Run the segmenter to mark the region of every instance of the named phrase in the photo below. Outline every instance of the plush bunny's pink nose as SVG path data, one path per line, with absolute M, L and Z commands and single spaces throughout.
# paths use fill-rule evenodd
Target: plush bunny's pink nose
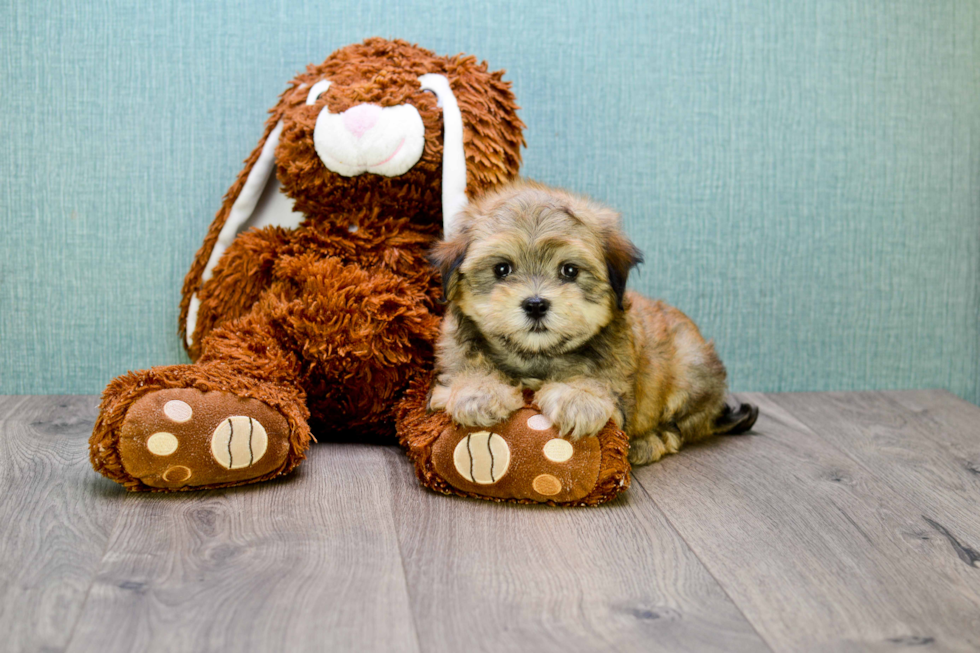
M 350 108 L 343 113 L 343 122 L 346 129 L 359 139 L 376 124 L 382 112 L 382 107 L 372 104 L 361 104 Z

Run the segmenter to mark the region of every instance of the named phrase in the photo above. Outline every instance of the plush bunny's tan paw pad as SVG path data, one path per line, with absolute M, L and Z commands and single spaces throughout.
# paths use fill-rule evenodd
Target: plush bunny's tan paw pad
M 499 499 L 525 499 L 543 502 L 572 502 L 587 496 L 596 485 L 601 465 L 600 445 L 596 437 L 583 438 L 576 441 L 561 438 L 557 430 L 547 418 L 534 409 L 525 407 L 517 411 L 506 421 L 492 428 L 464 428 L 451 425 L 445 429 L 433 445 L 432 462 L 438 474 L 457 490 Z
M 287 421 L 280 413 L 262 402 L 222 392 L 204 392 L 194 389 L 167 389 L 148 393 L 135 402 L 127 412 L 121 428 L 118 447 L 122 464 L 126 471 L 149 487 L 173 489 L 182 487 L 238 483 L 269 474 L 284 465 L 289 449 Z

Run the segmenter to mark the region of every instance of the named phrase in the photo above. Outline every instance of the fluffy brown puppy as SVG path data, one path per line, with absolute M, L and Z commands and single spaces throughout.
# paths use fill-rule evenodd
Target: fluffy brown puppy
M 618 213 L 587 198 L 524 180 L 494 191 L 467 207 L 455 223 L 454 233 L 434 249 L 433 258 L 441 268 L 445 295 L 450 304 L 437 348 L 437 379 L 430 396 L 429 409 L 444 409 L 462 426 L 493 426 L 522 406 L 522 390 L 535 390 L 535 402 L 564 436 L 574 439 L 595 435 L 611 419 L 630 436 L 630 463 L 647 465 L 687 443 L 715 434 L 748 431 L 757 416 L 757 408 L 744 403 L 734 410 L 726 405 L 726 372 L 711 343 L 704 340 L 695 324 L 677 309 L 624 289 L 630 269 L 641 261 L 641 253 L 622 232 Z

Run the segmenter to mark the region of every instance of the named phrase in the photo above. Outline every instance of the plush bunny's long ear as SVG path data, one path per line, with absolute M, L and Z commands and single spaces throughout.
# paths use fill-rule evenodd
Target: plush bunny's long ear
M 191 355 L 196 358 L 195 336 L 200 306 L 199 290 L 201 286 L 211 278 L 220 258 L 239 234 L 253 227 L 280 226 L 293 229 L 302 222 L 305 216 L 292 210 L 292 201 L 281 192 L 275 172 L 276 168 L 275 154 L 283 124 L 277 119 L 281 112 L 275 109 L 271 120 L 267 123 L 265 133 L 248 159 L 245 167 L 227 194 L 221 208 L 216 216 L 184 282 L 180 322 L 180 332 Z
M 489 72 L 487 62 L 478 62 L 474 56 L 458 55 L 449 59 L 446 66 L 446 76 L 451 84 L 461 117 L 466 168 L 467 196 L 474 198 L 516 177 L 519 171 L 521 160 L 520 147 L 526 145 L 523 135 L 524 124 L 517 115 L 518 107 L 509 82 L 503 81 L 504 70 Z M 447 132 L 449 125 L 444 114 Z M 448 133 L 445 140 L 448 147 Z
M 448 239 L 456 216 L 468 203 L 466 192 L 467 182 L 466 160 L 463 142 L 463 121 L 459 107 L 448 80 L 444 75 L 434 74 L 424 74 L 418 78 L 422 89 L 431 91 L 436 95 L 439 107 L 442 108 L 444 129 L 442 172 L 443 233 Z

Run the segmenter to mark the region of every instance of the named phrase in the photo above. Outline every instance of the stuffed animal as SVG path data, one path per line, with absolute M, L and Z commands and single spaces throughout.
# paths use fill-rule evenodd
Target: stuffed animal
M 510 84 L 471 56 L 442 57 L 405 42 L 375 38 L 343 48 L 294 78 L 271 111 L 262 136 L 224 200 L 185 279 L 179 329 L 193 364 L 158 367 L 118 376 L 106 388 L 89 446 L 93 468 L 131 490 L 171 491 L 222 487 L 267 480 L 288 472 L 304 459 L 314 429 L 391 436 L 398 416 L 400 435 L 423 483 L 439 491 L 499 500 L 595 504 L 612 497 L 629 482 L 624 435 L 610 425 L 600 436 L 571 445 L 532 417 L 538 413 L 529 406 L 490 434 L 456 429 L 445 414 L 425 412 L 425 399 L 441 314 L 441 281 L 425 256 L 456 211 L 472 197 L 517 175 L 524 138 Z M 478 447 L 497 456 L 488 463 Z
M 525 405 L 504 422 L 490 429 L 456 427 L 444 411 L 430 412 L 426 410 L 431 378 L 429 374 L 414 378 L 398 407 L 398 436 L 413 462 L 420 482 L 431 489 L 446 494 L 516 503 L 546 503 L 552 505 L 594 506 L 607 502 L 629 487 L 630 475 L 628 436 L 611 422 L 596 436 L 574 441 L 560 437 L 558 431 L 533 403 L 533 395 L 525 390 Z

